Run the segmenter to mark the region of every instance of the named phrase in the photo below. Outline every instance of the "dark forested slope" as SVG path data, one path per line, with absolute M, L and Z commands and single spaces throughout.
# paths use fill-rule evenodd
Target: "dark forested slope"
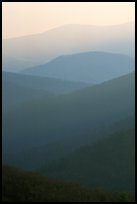
M 71 183 L 66 183 L 61 181 L 50 179 L 48 178 L 32 172 L 27 172 L 7 166 L 3 166 L 2 169 L 2 201 L 5 202 L 90 202 L 126 202 L 134 202 L 134 196 L 127 192 L 115 192 L 107 191 L 103 189 L 92 189 L 81 187 L 80 185 Z

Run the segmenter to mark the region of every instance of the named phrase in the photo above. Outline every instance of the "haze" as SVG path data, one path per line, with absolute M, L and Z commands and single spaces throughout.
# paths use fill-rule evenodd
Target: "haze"
M 129 22 L 134 21 L 135 17 L 135 2 L 108 2 L 110 3 L 104 2 L 77 2 L 47 2 L 2 2 L 2 36 L 5 40 L 5 38 L 10 38 L 39 33 L 47 31 L 53 28 L 61 26 L 67 24 L 78 24 L 99 25 L 110 25 L 121 24 Z
M 135 2 L 129 2 L 54 2 L 9 2 L 2 4 L 3 10 L 2 69 L 2 182 L 2 202 L 107 202 L 135 202 Z

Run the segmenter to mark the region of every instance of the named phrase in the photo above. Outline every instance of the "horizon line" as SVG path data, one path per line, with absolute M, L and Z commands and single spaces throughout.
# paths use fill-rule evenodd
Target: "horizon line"
M 135 21 L 128 21 L 128 22 L 116 24 L 106 24 L 102 25 L 88 24 L 73 23 L 67 24 L 63 24 L 52 28 L 48 30 L 42 32 L 34 33 L 26 35 L 15 36 L 15 37 L 2 38 L 2 40 L 8 40 L 20 38 L 32 36 L 42 34 L 53 30 L 59 28 L 67 26 L 75 26 L 73 25 L 77 26 L 75 25 L 82 26 L 86 26 L 101 27 L 105 27 L 118 26 L 128 24 L 135 23 Z

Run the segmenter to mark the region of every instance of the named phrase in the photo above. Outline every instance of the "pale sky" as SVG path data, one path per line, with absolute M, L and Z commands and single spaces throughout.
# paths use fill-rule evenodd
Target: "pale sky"
M 9 38 L 16 37 L 44 32 L 53 28 L 61 26 L 67 24 L 78 24 L 99 25 L 109 25 L 120 24 L 128 22 L 135 21 L 135 2 L 76 2 L 20 2 L 2 2 L 2 38 Z

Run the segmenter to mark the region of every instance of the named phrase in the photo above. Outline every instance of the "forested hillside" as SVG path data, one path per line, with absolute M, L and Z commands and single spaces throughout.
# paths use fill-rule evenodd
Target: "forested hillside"
M 60 180 L 56 180 L 50 179 L 46 176 L 42 176 L 34 172 L 27 172 L 8 166 L 3 166 L 2 169 L 2 201 L 5 202 L 134 202 L 134 195 L 131 194 L 127 192 L 115 192 L 107 191 L 104 189 L 100 189 L 86 188 L 74 183 L 66 183 Z

